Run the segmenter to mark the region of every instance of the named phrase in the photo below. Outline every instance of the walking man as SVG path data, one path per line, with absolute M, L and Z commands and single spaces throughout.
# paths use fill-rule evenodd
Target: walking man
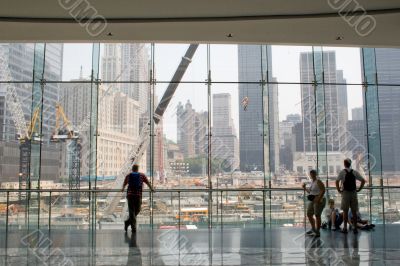
M 353 224 L 357 224 L 357 219 L 358 203 L 357 192 L 360 192 L 364 186 L 366 181 L 360 174 L 358 171 L 351 169 L 352 160 L 348 158 L 344 160 L 344 168 L 339 174 L 336 181 L 336 188 L 338 192 L 342 195 L 341 207 L 343 211 L 343 220 L 344 226 L 342 232 L 347 234 L 348 213 L 350 208 L 351 209 L 353 220 Z M 357 190 L 356 181 L 358 179 L 361 183 L 359 188 Z M 358 233 L 356 226 L 353 229 L 354 234 Z
M 127 198 L 129 213 L 129 217 L 124 223 L 125 233 L 130 225 L 132 229 L 132 232 L 136 232 L 136 217 L 139 213 L 141 209 L 142 200 L 143 182 L 150 188 L 153 193 L 154 190 L 148 179 L 144 174 L 139 172 L 139 166 L 135 163 L 132 168 L 132 172 L 126 176 L 121 191 L 124 191 L 126 186 L 128 185 L 127 194 Z

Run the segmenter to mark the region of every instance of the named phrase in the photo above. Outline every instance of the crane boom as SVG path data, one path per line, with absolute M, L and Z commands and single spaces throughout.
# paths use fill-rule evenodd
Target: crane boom
M 187 50 L 173 76 L 167 88 L 154 113 L 153 118 L 155 125 L 159 123 L 175 92 L 193 57 L 199 45 L 200 44 L 190 44 Z M 128 155 L 128 160 L 123 165 L 117 175 L 114 185 L 115 188 L 121 188 L 126 175 L 130 170 L 132 162 L 137 162 L 141 159 L 147 148 L 150 141 L 151 126 L 151 119 L 143 127 L 140 133 L 138 142 L 133 148 Z M 112 214 L 119 203 L 122 196 L 120 192 L 110 192 L 107 197 L 106 201 L 104 214 L 108 215 Z

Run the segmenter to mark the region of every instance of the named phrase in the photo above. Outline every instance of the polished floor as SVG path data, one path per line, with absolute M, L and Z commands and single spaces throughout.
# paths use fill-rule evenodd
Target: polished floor
M 1 233 L 0 254 L 0 265 L 139 265 L 272 265 L 290 264 L 327 265 L 400 265 L 400 225 L 377 226 L 374 231 L 362 231 L 356 236 L 351 233 L 347 235 L 337 232 L 323 231 L 320 238 L 314 238 L 305 236 L 304 228 L 234 229 L 167 230 L 143 230 L 135 234 L 126 234 L 122 231 L 114 230 L 98 230 L 95 235 L 83 230 L 53 230 L 49 232 L 45 230 L 25 232 L 20 231 Z

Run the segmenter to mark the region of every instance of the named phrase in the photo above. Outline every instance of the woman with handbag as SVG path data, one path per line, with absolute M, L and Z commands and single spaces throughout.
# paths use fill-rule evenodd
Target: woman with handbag
M 307 208 L 307 216 L 310 222 L 312 229 L 305 233 L 310 236 L 320 237 L 321 219 L 321 215 L 326 204 L 326 200 L 324 196 L 325 192 L 325 187 L 323 183 L 317 177 L 317 170 L 310 170 L 310 176 L 312 181 L 309 188 L 306 187 L 306 184 L 303 184 L 303 188 L 308 194 L 307 198 L 309 202 Z M 314 218 L 315 215 L 315 220 Z

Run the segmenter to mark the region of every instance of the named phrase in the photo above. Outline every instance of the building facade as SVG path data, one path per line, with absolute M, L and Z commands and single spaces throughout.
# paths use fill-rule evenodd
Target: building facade
M 279 170 L 279 123 L 278 100 L 278 86 L 273 84 L 268 85 L 264 88 L 258 84 L 245 83 L 245 82 L 258 81 L 265 79 L 264 74 L 259 66 L 263 65 L 265 72 L 272 73 L 272 68 L 271 47 L 269 46 L 262 52 L 260 46 L 250 45 L 238 45 L 238 71 L 239 83 L 239 94 L 238 104 L 239 106 L 239 130 L 240 152 L 240 170 L 246 172 L 255 170 L 260 171 L 270 169 L 266 172 Z M 246 98 L 249 101 L 245 109 L 243 102 Z M 264 150 L 269 151 L 269 154 L 264 154 Z M 264 148 L 267 142 L 269 147 Z M 270 140 L 264 140 L 265 136 Z M 273 77 L 270 81 L 274 81 Z M 263 120 L 267 117 L 266 121 Z
M 340 85 L 347 83 L 343 76 L 343 71 L 337 70 L 336 63 L 336 53 L 333 51 L 323 51 L 324 82 L 329 84 L 323 87 L 325 92 L 324 101 L 324 107 L 325 113 L 324 118 L 325 131 L 327 143 L 327 151 L 345 151 L 347 142 L 346 137 L 346 129 L 348 117 L 347 110 L 347 89 L 346 85 Z M 315 92 L 314 79 L 314 73 L 313 52 L 302 52 L 300 55 L 300 74 L 302 105 L 303 131 L 304 145 L 303 151 L 317 151 L 316 134 Z
M 212 149 L 212 157 L 222 161 L 222 171 L 232 171 L 238 168 L 240 164 L 239 148 L 239 144 L 232 117 L 231 96 L 229 93 L 220 93 L 218 94 L 213 94 L 213 105 L 212 110 L 213 114 L 212 131 L 212 141 L 211 145 Z

